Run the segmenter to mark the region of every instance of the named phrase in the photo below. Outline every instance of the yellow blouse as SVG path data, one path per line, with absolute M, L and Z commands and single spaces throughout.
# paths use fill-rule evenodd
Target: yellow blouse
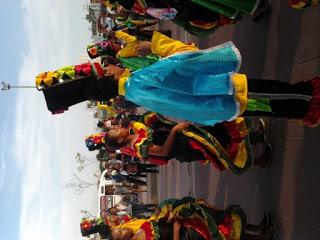
M 138 232 L 143 224 L 146 222 L 146 219 L 135 219 L 137 220 L 133 220 L 129 222 L 116 226 L 116 228 L 130 228 L 132 229 L 134 234 Z
M 126 44 L 119 52 L 118 50 L 117 56 L 124 57 L 133 57 L 137 56 L 136 51 L 137 50 L 135 50 L 138 43 L 138 39 L 134 36 L 132 36 L 122 31 L 116 31 L 115 37 L 126 42 Z
M 248 100 L 247 98 L 248 90 L 247 83 L 247 79 L 246 75 L 242 74 L 236 74 L 238 73 L 231 75 L 231 79 L 233 83 L 235 90 L 235 97 L 237 101 L 240 105 L 240 116 L 246 109 L 247 104 Z
M 131 73 L 129 69 L 127 67 L 120 77 L 118 81 L 118 95 L 124 96 L 125 94 L 125 84 L 128 78 L 130 77 Z
M 166 57 L 179 52 L 195 51 L 200 50 L 193 43 L 189 45 L 177 40 L 172 39 L 156 31 L 154 31 L 151 43 L 151 49 L 152 53 L 158 55 L 162 57 Z

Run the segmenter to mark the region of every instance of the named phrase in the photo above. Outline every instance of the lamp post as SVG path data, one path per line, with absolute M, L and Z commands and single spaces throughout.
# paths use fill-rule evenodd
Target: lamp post
M 2 86 L 1 90 L 3 91 L 7 91 L 13 88 L 36 88 L 36 86 L 18 86 L 10 85 L 10 84 L 5 82 L 1 82 Z

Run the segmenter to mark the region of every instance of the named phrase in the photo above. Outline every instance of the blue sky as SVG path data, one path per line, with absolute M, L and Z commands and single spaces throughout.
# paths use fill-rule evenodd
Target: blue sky
M 0 108 L 1 112 L 0 129 L 0 200 L 1 218 L 0 223 L 1 239 L 19 239 L 23 240 L 38 239 L 80 239 L 79 222 L 81 208 L 95 211 L 97 203 L 94 189 L 79 196 L 74 194 L 63 187 L 71 178 L 76 169 L 74 157 L 77 152 L 90 156 L 86 151 L 83 138 L 94 131 L 94 121 L 92 115 L 86 108 L 84 104 L 73 107 L 66 113 L 59 116 L 54 116 L 47 110 L 42 94 L 33 89 L 23 89 L 0 93 Z M 85 53 L 85 46 L 91 40 L 87 22 L 83 19 L 85 14 L 83 7 L 85 0 L 12 0 L 0 2 L 0 14 L 1 34 L 0 43 L 2 56 L 1 63 L 1 81 L 5 81 L 13 85 L 33 85 L 35 76 L 40 72 L 56 69 L 65 65 L 69 65 L 78 63 L 80 55 Z M 82 173 L 83 178 L 92 182 L 92 170 Z
M 12 135 L 14 123 L 13 118 L 14 112 L 9 110 L 15 105 L 15 99 L 16 95 L 14 91 L 12 93 L 0 94 L 0 107 L 2 114 L 0 129 L 0 182 L 0 197 L 1 214 L 7 217 L 1 219 L 0 224 L 4 239 L 18 239 L 19 235 L 19 232 L 14 230 L 12 224 L 14 221 L 17 225 L 20 214 L 20 201 L 21 195 L 19 190 L 19 186 L 21 181 L 20 175 L 20 171 L 16 166 L 15 161 L 12 161 L 13 157 L 10 146 L 13 140 Z M 26 48 L 27 43 L 22 22 L 22 16 L 19 1 L 15 0 L 11 1 L 2 1 L 0 4 L 0 19 L 2 32 L 1 37 L 0 51 L 4 57 L 1 61 L 2 76 L 0 81 L 10 81 L 13 85 L 16 81 L 20 66 L 22 62 L 22 54 Z M 12 231 L 6 231 L 12 228 Z M 10 72 L 6 70 L 10 68 Z

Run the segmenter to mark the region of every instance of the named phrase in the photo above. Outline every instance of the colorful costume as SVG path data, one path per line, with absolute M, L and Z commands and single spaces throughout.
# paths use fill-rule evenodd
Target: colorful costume
M 164 0 L 160 1 L 150 0 L 139 1 L 131 0 L 118 0 L 117 2 L 126 8 L 140 15 L 149 15 L 154 16 L 154 11 L 158 19 L 173 19 L 174 22 L 182 27 L 191 34 L 202 36 L 212 33 L 219 27 L 228 24 L 234 23 L 240 14 L 248 14 L 252 15 L 258 8 L 260 0 L 244 0 L 240 1 L 232 0 Z M 159 9 L 157 13 L 155 10 Z M 164 14 L 160 15 L 162 11 Z
M 234 119 L 243 112 L 247 104 L 246 96 L 247 92 L 245 75 L 237 74 L 241 63 L 241 59 L 240 54 L 232 43 L 228 43 L 209 49 L 201 51 L 192 45 L 187 45 L 179 41 L 173 40 L 159 33 L 155 32 L 152 41 L 152 52 L 157 55 L 164 57 L 168 56 L 148 67 L 135 72 L 131 76 L 120 78 L 119 85 L 119 94 L 124 95 L 126 99 L 130 101 L 164 115 L 185 119 L 190 121 L 207 125 L 212 125 L 218 122 L 229 121 Z
M 138 135 L 137 139 L 134 141 L 130 147 L 125 147 L 122 152 L 127 154 L 128 155 L 137 157 L 141 159 L 143 159 L 147 158 L 148 154 L 148 148 L 152 143 L 152 129 L 151 129 L 147 127 L 143 124 L 139 122 L 134 122 L 131 126 L 129 131 L 131 135 Z
M 150 112 L 143 115 L 141 119 L 141 123 L 135 121 L 131 128 L 132 134 L 140 134 L 132 146 L 122 148 L 121 152 L 128 155 L 140 158 L 142 160 L 146 160 L 154 164 L 166 164 L 170 158 L 175 158 L 181 162 L 186 162 L 199 161 L 204 164 L 210 163 L 219 170 L 229 170 L 238 175 L 242 174 L 251 167 L 253 160 L 249 139 L 249 131 L 243 118 L 238 118 L 232 122 L 227 122 L 210 127 L 200 128 L 192 125 L 187 129 L 177 133 L 172 150 L 168 156 L 164 158 L 153 156 L 148 154 L 148 147 L 153 144 L 159 145 L 163 145 L 167 138 L 171 129 L 176 123 L 167 120 L 155 113 Z
M 152 216 L 148 219 L 142 219 L 136 220 L 117 226 L 117 228 L 131 228 L 135 234 L 140 230 L 144 230 L 147 240 L 172 239 L 173 235 L 173 222 L 168 223 L 167 221 L 169 217 L 181 221 L 182 227 L 180 233 L 180 239 L 193 240 L 209 240 L 213 239 L 238 240 L 243 239 L 246 226 L 246 217 L 241 207 L 237 205 L 233 205 L 224 210 L 219 210 L 212 207 L 202 200 L 196 200 L 190 197 L 186 197 L 181 199 L 169 199 L 164 201 L 160 204 L 161 210 L 159 215 Z
M 236 47 L 230 42 L 205 50 L 200 50 L 192 44 L 186 44 L 168 37 L 158 32 L 154 32 L 151 44 L 152 53 L 163 58 L 147 67 L 132 73 L 126 68 L 118 80 L 104 75 L 104 71 L 98 63 L 77 65 L 53 72 L 43 73 L 37 76 L 36 81 L 39 90 L 44 92 L 49 110 L 55 113 L 66 109 L 70 106 L 85 100 L 107 100 L 121 94 L 127 100 L 163 115 L 187 120 L 205 125 L 213 125 L 220 122 L 231 121 L 240 115 L 281 117 L 303 119 L 320 107 L 318 99 L 320 86 L 318 77 L 310 81 L 302 82 L 293 85 L 289 83 L 274 80 L 252 79 L 247 79 L 245 75 L 237 73 L 241 63 L 241 56 Z M 313 122 L 319 123 L 320 115 L 313 116 Z

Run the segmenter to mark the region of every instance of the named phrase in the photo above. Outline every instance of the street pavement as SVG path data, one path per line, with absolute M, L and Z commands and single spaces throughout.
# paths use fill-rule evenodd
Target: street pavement
M 320 239 L 320 190 L 319 186 L 320 176 L 320 128 L 307 128 L 297 121 L 281 119 L 265 119 L 268 127 L 268 139 L 273 145 L 271 166 L 266 169 L 253 168 L 241 176 L 235 176 L 227 172 L 220 172 L 209 166 L 202 166 L 198 164 L 182 164 L 177 161 L 172 161 L 166 166 L 161 168 L 158 178 L 158 201 L 170 197 L 181 197 L 187 195 L 203 198 L 221 208 L 225 207 L 231 204 L 240 204 L 246 212 L 249 222 L 258 223 L 266 210 L 270 210 L 277 222 L 279 230 L 278 239 L 283 240 L 313 240 Z M 272 12 L 258 23 L 254 23 L 247 17 L 233 26 L 227 26 L 220 29 L 208 37 L 199 39 L 186 33 L 181 29 L 170 23 L 159 24 L 161 29 L 172 29 L 173 37 L 186 42 L 196 42 L 200 48 L 207 48 L 228 41 L 233 41 L 240 50 L 243 62 L 240 72 L 244 73 L 253 78 L 276 79 L 293 83 L 312 78 L 320 74 L 320 6 L 301 11 L 294 10 L 289 7 L 286 0 L 272 0 Z

